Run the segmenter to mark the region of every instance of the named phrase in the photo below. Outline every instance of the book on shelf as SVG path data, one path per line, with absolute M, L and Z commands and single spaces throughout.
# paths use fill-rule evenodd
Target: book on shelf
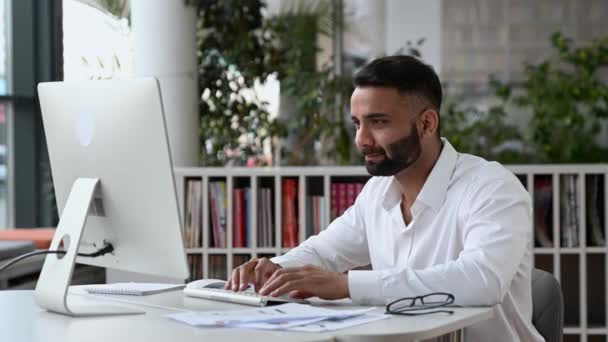
M 551 177 L 539 177 L 535 179 L 534 186 L 534 198 L 533 202 L 534 210 L 534 235 L 537 247 L 553 247 L 552 237 L 553 227 L 552 229 L 553 222 L 552 218 L 553 212 L 553 189 Z
M 202 255 L 198 254 L 191 254 L 187 256 L 188 266 L 189 264 L 190 277 L 190 281 L 203 278 Z
M 213 240 L 210 239 L 210 247 L 226 248 L 226 228 L 227 222 L 226 218 L 227 214 L 227 204 L 226 181 L 213 181 L 209 183 L 210 211 L 213 235 Z
M 335 185 L 338 187 L 338 216 L 340 216 L 346 211 L 347 207 L 347 196 L 346 183 L 339 183 Z
M 268 188 L 265 193 L 265 202 L 266 204 L 264 212 L 266 219 L 267 224 L 264 228 L 266 238 L 266 242 L 265 246 L 269 247 L 273 247 L 275 244 L 275 222 L 273 216 L 273 203 L 272 190 Z
M 193 216 L 193 196 L 192 191 L 193 182 L 188 180 L 187 185 L 187 189 L 186 194 L 185 205 L 186 209 L 184 214 L 184 224 L 182 228 L 182 234 L 184 245 L 188 249 L 190 242 L 190 233 L 192 224 Z
M 252 212 L 251 208 L 252 204 L 251 197 L 251 190 L 249 187 L 245 188 L 245 222 L 245 245 L 247 246 L 251 246 L 251 218 Z
M 336 183 L 332 183 L 330 189 L 331 193 L 330 194 L 330 212 L 332 222 L 335 218 L 339 217 L 338 216 L 338 190 L 337 185 Z
M 187 184 L 185 206 L 186 208 L 184 218 L 183 234 L 184 244 L 185 248 L 196 248 L 201 246 L 202 218 L 201 210 L 202 206 L 202 187 L 201 189 L 202 180 L 192 179 L 187 182 Z
M 194 217 L 192 228 L 193 230 L 194 240 L 192 244 L 193 248 L 201 247 L 202 243 L 202 231 L 203 227 L 202 220 L 202 180 L 197 180 L 194 187 L 195 189 Z
M 219 220 L 218 205 L 215 182 L 211 182 L 209 185 L 209 203 L 210 223 L 211 223 L 209 231 L 209 247 L 214 247 L 219 245 L 219 228 L 220 224 Z
M 306 228 L 305 232 L 307 237 L 314 235 L 314 219 L 313 196 L 307 196 L 306 199 Z
M 325 196 L 314 195 L 312 196 L 306 196 L 306 237 L 308 237 L 319 234 L 326 227 L 325 218 L 326 209 L 324 204 Z
M 602 217 L 605 198 L 603 182 L 604 180 L 602 175 L 594 174 L 596 175 L 588 175 L 586 185 L 586 208 L 587 228 L 587 232 L 590 241 L 587 242 L 593 246 L 605 246 L 605 238 L 603 230 Z
M 297 200 L 297 181 L 294 179 L 284 179 L 282 185 L 282 247 L 296 247 L 298 243 L 298 223 Z
M 209 264 L 209 274 L 208 278 L 217 279 L 221 279 L 226 280 L 227 278 L 226 259 L 226 255 L 210 255 L 208 260 Z
M 257 222 L 257 247 L 272 247 L 274 242 L 274 225 L 272 217 L 272 189 L 263 187 L 258 190 L 258 199 Z
M 233 231 L 233 247 L 238 248 L 242 248 L 247 247 L 246 237 L 247 233 L 247 221 L 246 214 L 247 216 L 246 205 L 246 197 L 245 199 L 246 190 L 241 188 L 233 189 L 233 219 L 232 223 Z
M 364 182 L 336 182 L 331 184 L 331 221 L 338 217 L 342 215 L 348 208 L 354 204 L 357 197 L 362 190 L 364 186 Z
M 561 233 L 561 243 L 562 247 L 579 247 L 579 224 L 577 188 L 577 175 L 562 175 L 560 178 L 560 211 Z
M 313 235 L 316 235 L 320 233 L 321 227 L 321 213 L 320 200 L 324 197 L 320 196 L 313 196 L 312 199 L 313 213 L 312 217 L 313 223 Z
M 356 184 L 354 183 L 346 183 L 345 188 L 346 193 L 344 207 L 342 213 L 344 213 L 349 207 L 353 205 L 356 199 L 357 194 L 356 191 Z
M 238 254 L 234 254 L 236 255 L 233 255 L 233 262 L 232 267 L 233 269 L 245 263 L 251 259 L 249 255 Z

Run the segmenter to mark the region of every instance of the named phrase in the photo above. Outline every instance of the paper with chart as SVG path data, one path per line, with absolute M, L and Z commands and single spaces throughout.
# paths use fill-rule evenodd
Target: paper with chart
M 239 324 L 238 327 L 243 328 L 270 330 L 284 330 L 304 332 L 320 332 L 333 331 L 389 318 L 391 316 L 382 314 L 363 313 L 359 315 L 336 318 L 319 318 L 307 320 L 302 320 L 289 322 L 267 323 L 251 323 Z
M 309 332 L 321 332 L 332 331 L 346 328 L 381 320 L 391 318 L 391 315 L 381 314 L 371 314 L 366 314 L 338 319 L 331 319 L 304 325 L 300 325 L 289 329 L 290 331 Z
M 237 327 L 274 330 L 289 330 L 310 326 L 309 329 L 323 331 L 329 330 L 333 327 L 339 328 L 343 325 L 353 322 L 349 318 L 365 316 L 369 320 L 356 320 L 360 324 L 388 317 L 387 315 L 369 314 L 374 308 L 351 310 L 332 310 L 313 306 L 294 303 L 288 303 L 282 305 L 249 309 L 224 311 L 190 312 L 183 312 L 166 315 L 170 318 L 190 325 L 204 327 Z M 328 323 L 322 326 L 315 325 L 323 322 Z

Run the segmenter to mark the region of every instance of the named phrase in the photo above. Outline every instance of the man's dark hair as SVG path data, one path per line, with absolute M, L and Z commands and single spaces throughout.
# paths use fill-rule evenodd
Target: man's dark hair
M 415 57 L 402 55 L 396 55 L 375 59 L 356 72 L 353 82 L 355 87 L 386 87 L 395 88 L 401 93 L 405 95 L 412 95 L 417 96 L 429 102 L 439 114 L 442 98 L 442 87 L 438 76 L 435 72 L 432 67 L 424 63 Z

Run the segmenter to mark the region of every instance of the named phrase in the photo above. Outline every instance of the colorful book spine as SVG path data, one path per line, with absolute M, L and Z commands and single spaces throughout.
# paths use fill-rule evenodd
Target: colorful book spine
M 244 229 L 243 219 L 244 219 L 243 213 L 244 197 L 241 196 L 244 194 L 243 189 L 233 189 L 233 209 L 232 213 L 233 221 L 232 219 L 233 231 L 233 247 L 237 248 L 244 247 L 243 231 Z
M 225 181 L 220 181 L 217 183 L 218 189 L 218 210 L 220 226 L 219 227 L 219 247 L 224 248 L 227 246 L 226 243 L 227 219 L 227 190 Z
M 314 217 L 314 209 L 313 205 L 314 201 L 314 196 L 307 196 L 306 199 L 306 236 L 307 238 L 315 234 L 314 231 L 314 224 L 315 226 Z
M 344 183 L 338 183 L 338 216 L 341 216 L 347 208 L 347 193 L 346 184 Z
M 285 179 L 282 184 L 282 220 L 283 218 L 282 227 L 282 245 L 285 247 L 295 247 L 297 244 L 297 212 L 296 208 L 297 188 L 296 180 L 292 179 Z
M 333 221 L 338 215 L 338 184 L 336 183 L 332 183 L 331 186 L 330 201 L 331 205 L 330 212 L 330 219 Z
M 245 209 L 245 243 L 246 247 L 252 246 L 251 245 L 251 218 L 252 212 L 251 207 L 252 203 L 251 198 L 251 191 L 250 187 L 245 189 L 245 194 L 244 198 L 245 202 Z
M 346 206 L 344 210 L 348 209 L 349 208 L 354 204 L 356 197 L 356 183 L 346 183 Z
M 218 204 L 218 197 L 217 195 L 218 191 L 217 182 L 211 182 L 209 185 L 209 193 L 210 201 L 209 199 L 211 222 L 211 228 L 210 233 L 212 233 L 212 240 L 210 237 L 210 247 L 219 247 L 220 245 L 219 236 L 220 224 Z

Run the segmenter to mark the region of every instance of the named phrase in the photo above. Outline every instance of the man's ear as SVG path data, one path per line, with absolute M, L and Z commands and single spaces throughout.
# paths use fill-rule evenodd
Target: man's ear
M 439 122 L 439 114 L 435 109 L 429 108 L 423 112 L 420 116 L 420 120 L 419 121 L 420 125 L 419 129 L 421 137 L 428 136 L 434 136 L 438 128 Z

